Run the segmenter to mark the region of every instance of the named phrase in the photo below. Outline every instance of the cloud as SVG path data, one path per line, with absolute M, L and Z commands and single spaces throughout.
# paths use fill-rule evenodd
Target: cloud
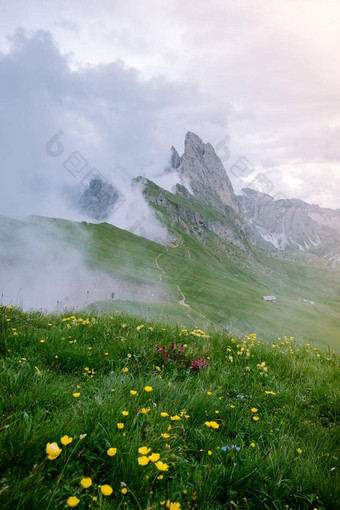
M 18 68 L 12 77 L 21 76 L 31 93 L 26 95 L 14 84 L 13 91 L 22 95 L 23 108 L 28 98 L 31 106 L 27 112 L 33 124 L 38 120 L 47 139 L 62 128 L 65 151 L 79 150 L 91 165 L 106 173 L 115 174 L 115 182 L 123 181 L 122 167 L 129 177 L 142 174 L 154 177 L 167 160 L 169 146 L 174 145 L 181 154 L 186 130 L 194 131 L 204 140 L 215 145 L 229 133 L 230 161 L 226 161 L 226 170 L 241 156 L 246 156 L 256 169 L 274 180 L 274 185 L 288 196 L 317 202 L 325 206 L 340 207 L 337 190 L 340 186 L 338 131 L 340 119 L 340 72 L 334 65 L 340 43 L 338 28 L 340 9 L 337 2 L 288 1 L 279 5 L 259 4 L 246 0 L 238 2 L 214 0 L 208 5 L 203 0 L 173 1 L 145 0 L 142 5 L 131 0 L 103 1 L 95 5 L 90 1 L 59 2 L 43 10 L 41 0 L 33 0 L 28 4 L 14 0 L 4 10 L 7 34 L 12 32 L 19 23 L 29 31 L 44 28 L 46 32 L 17 33 L 10 44 L 0 37 L 0 45 L 5 51 L 0 65 L 3 69 L 5 55 Z M 17 128 L 14 145 L 19 138 L 24 149 L 26 140 L 30 140 L 31 147 L 37 146 L 26 133 Z M 40 163 L 53 167 L 54 174 L 61 174 L 59 160 Z M 18 110 L 12 108 L 14 120 L 18 126 L 24 119 Z M 328 189 L 327 167 L 332 174 L 333 192 Z M 295 177 L 304 181 L 301 187 L 291 186 Z M 72 195 L 75 187 L 72 179 L 65 186 Z M 45 201 L 49 208 L 54 201 L 49 196 Z M 32 156 L 31 174 L 37 158 Z M 241 183 L 234 179 L 233 183 L 237 190 Z
M 144 82 L 140 81 L 137 71 L 127 68 L 119 61 L 71 72 L 67 57 L 61 54 L 51 35 L 41 30 L 30 36 L 19 29 L 11 41 L 11 52 L 0 56 L 0 80 L 2 124 L 0 134 L 2 142 L 2 184 L 0 192 L 0 213 L 18 218 L 33 214 L 82 219 L 76 207 L 77 202 L 84 189 L 83 185 L 86 174 L 95 168 L 106 179 L 114 184 L 125 197 L 130 199 L 129 207 L 133 198 L 142 204 L 142 197 L 131 197 L 130 181 L 134 176 L 159 173 L 166 165 L 169 152 L 169 143 L 166 139 L 166 128 L 160 124 L 165 111 L 180 101 L 183 94 L 176 86 L 160 78 Z M 76 151 L 83 170 L 79 171 L 72 168 L 71 156 Z M 112 222 L 125 226 L 121 212 Z M 46 145 L 54 136 L 56 143 L 46 150 Z

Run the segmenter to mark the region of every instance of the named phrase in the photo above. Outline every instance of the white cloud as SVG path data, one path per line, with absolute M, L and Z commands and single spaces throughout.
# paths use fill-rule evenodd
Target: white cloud
M 19 26 L 32 30 L 42 28 L 52 33 L 62 54 L 50 63 L 59 69 L 57 80 L 51 79 L 53 71 L 49 68 L 49 82 L 45 81 L 45 106 L 51 110 L 51 97 L 67 129 L 69 144 L 86 147 L 88 157 L 103 168 L 114 159 L 117 164 L 126 167 L 133 160 L 137 167 L 157 166 L 173 143 L 182 152 L 184 134 L 188 130 L 197 132 L 204 140 L 216 145 L 226 134 L 230 135 L 231 158 L 226 167 L 244 154 L 259 171 L 266 173 L 285 194 L 326 205 L 340 206 L 339 146 L 340 100 L 340 70 L 333 64 L 339 60 L 340 34 L 340 7 L 338 1 L 328 0 L 321 3 L 316 0 L 287 1 L 281 3 L 221 0 L 204 1 L 126 0 L 79 1 L 49 3 L 48 10 L 42 0 L 6 2 L 2 16 L 3 34 L 11 34 Z M 0 44 L 4 51 L 11 51 L 6 38 L 1 37 Z M 33 80 L 31 84 L 42 95 L 43 89 Z M 31 45 L 31 58 L 41 50 Z M 49 133 L 61 127 L 50 122 Z M 328 187 L 328 173 L 332 174 L 333 188 Z M 121 118 L 120 130 L 112 119 Z M 302 186 L 289 185 L 301 178 Z M 130 150 L 126 151 L 128 134 L 130 138 Z M 65 74 L 65 82 L 60 77 L 61 68 Z M 138 140 L 143 140 L 144 150 L 139 147 Z M 41 120 L 42 113 L 38 111 L 35 118 Z M 142 124 L 147 133 L 140 136 Z M 137 157 L 131 157 L 132 147 Z M 75 72 L 72 76 L 67 65 Z

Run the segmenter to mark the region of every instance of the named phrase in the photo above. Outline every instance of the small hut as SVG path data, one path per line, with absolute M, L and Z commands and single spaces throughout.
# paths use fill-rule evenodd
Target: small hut
M 277 300 L 275 296 L 263 296 L 262 299 L 263 301 L 270 302 L 276 302 Z

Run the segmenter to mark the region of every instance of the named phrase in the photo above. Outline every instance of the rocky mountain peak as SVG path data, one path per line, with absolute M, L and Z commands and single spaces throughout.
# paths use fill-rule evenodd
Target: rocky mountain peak
M 316 205 L 310 205 L 300 199 L 286 199 L 274 200 L 271 196 L 249 189 L 242 189 L 243 194 L 239 198 L 242 205 L 243 213 L 248 222 L 264 240 L 270 243 L 276 248 L 281 250 L 288 249 L 311 252 L 327 259 L 331 265 L 337 265 L 340 261 L 340 211 L 322 208 Z
M 185 139 L 185 150 L 183 155 L 180 159 L 181 163 L 178 169 L 180 175 L 183 181 L 189 183 L 190 188 L 195 196 L 214 206 L 214 208 L 224 211 L 226 206 L 232 208 L 237 214 L 241 213 L 239 202 L 235 195 L 229 178 L 220 159 L 215 152 L 213 146 L 209 143 L 204 143 L 199 136 L 191 132 L 187 132 Z

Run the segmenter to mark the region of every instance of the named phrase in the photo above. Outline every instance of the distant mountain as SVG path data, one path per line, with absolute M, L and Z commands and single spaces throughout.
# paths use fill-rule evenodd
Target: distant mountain
M 310 205 L 299 199 L 287 199 L 275 200 L 269 195 L 249 189 L 242 189 L 243 195 L 238 197 L 242 206 L 242 211 L 250 226 L 266 241 L 270 243 L 279 250 L 297 250 L 312 253 L 327 260 L 330 266 L 335 266 L 340 263 L 340 210 L 334 210 L 326 208 L 322 208 L 317 205 Z
M 168 242 L 181 238 L 180 230 L 204 243 L 211 243 L 211 235 L 222 248 L 228 250 L 224 242 L 231 243 L 248 255 L 254 254 L 257 247 L 263 248 L 269 253 L 284 256 L 281 252 L 309 253 L 325 260 L 330 267 L 340 266 L 340 211 L 307 204 L 303 200 L 293 199 L 275 200 L 269 195 L 250 189 L 244 189 L 241 196 L 236 196 L 224 166 L 210 143 L 205 143 L 195 133 L 187 132 L 185 139 L 185 149 L 182 157 L 172 146 L 168 165 L 163 173 L 176 175 L 179 181 L 169 192 L 143 176 L 133 179 L 133 184 L 141 186 L 145 198 L 155 211 L 158 218 L 167 228 L 169 235 Z M 80 200 L 80 210 L 89 217 L 99 222 L 108 218 L 120 197 L 117 191 L 110 185 L 97 178 L 92 180 Z

